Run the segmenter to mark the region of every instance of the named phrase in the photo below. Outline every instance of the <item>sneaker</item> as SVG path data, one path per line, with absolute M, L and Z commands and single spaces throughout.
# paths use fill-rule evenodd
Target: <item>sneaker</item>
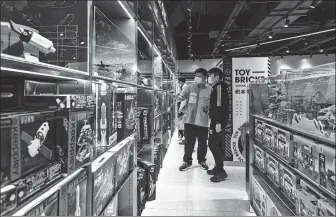
M 179 168 L 180 171 L 184 171 L 188 169 L 188 168 L 193 164 L 184 162 Z
M 208 170 L 209 168 L 207 164 L 205 164 L 207 163 L 203 161 L 199 163 L 204 170 Z
M 212 177 L 209 179 L 213 182 L 220 182 L 225 180 L 228 176 L 225 170 L 224 172 L 220 172 L 216 174 Z
M 207 174 L 210 175 L 214 176 L 216 173 L 216 167 L 215 167 L 211 170 L 207 170 Z

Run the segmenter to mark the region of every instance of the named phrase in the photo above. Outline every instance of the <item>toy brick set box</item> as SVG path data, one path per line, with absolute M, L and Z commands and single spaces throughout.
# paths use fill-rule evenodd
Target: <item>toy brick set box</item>
M 118 141 L 120 141 L 132 134 L 136 129 L 136 116 L 137 98 L 135 94 L 133 93 L 117 93 L 117 98 L 116 105 L 117 115 L 118 137 Z
M 78 175 L 71 180 L 60 187 L 59 194 L 59 216 L 86 216 L 86 210 L 87 188 L 87 171 L 83 168 L 78 174 Z
M 262 216 L 266 216 L 267 194 L 266 196 L 266 194 L 262 187 L 261 187 L 257 181 L 253 176 L 252 179 L 252 190 L 251 192 L 252 202 L 255 207 L 260 214 Z
M 293 163 L 294 159 L 294 148 L 292 142 L 292 137 L 293 137 L 290 132 L 280 129 L 278 129 L 277 134 L 276 140 L 277 146 L 277 151 L 278 155 L 282 158 L 288 163 L 290 164 Z
M 255 139 L 260 142 L 263 142 L 265 138 L 264 139 L 265 133 L 265 123 L 262 121 L 258 119 L 255 119 Z
M 276 142 L 277 134 L 277 128 L 274 127 L 274 126 L 267 124 L 265 124 L 265 142 L 266 146 L 275 152 L 277 152 Z
M 281 189 L 284 193 L 292 202 L 294 205 L 296 202 L 296 193 L 297 189 L 300 189 L 300 176 L 296 174 L 290 169 L 284 165 L 280 163 L 279 168 L 279 173 L 280 187 Z
M 110 202 L 106 208 L 101 214 L 101 216 L 118 216 L 118 194 L 116 194 Z
M 142 215 L 141 214 L 141 213 L 145 207 L 145 206 L 148 196 L 146 193 L 147 179 L 145 176 L 145 170 L 139 167 L 137 167 L 137 204 L 138 216 Z
M 263 172 L 266 173 L 266 162 L 265 151 L 257 145 L 254 145 L 254 162 L 257 167 Z
M 139 128 L 138 132 L 139 136 L 139 141 L 137 142 L 142 144 L 141 145 L 150 143 L 149 142 L 151 137 L 151 128 L 150 124 L 151 116 L 150 110 L 149 108 L 141 107 L 142 108 L 138 108 L 139 118 Z
M 317 183 L 319 183 L 319 175 L 320 171 L 319 166 L 319 145 L 317 144 L 313 141 L 300 136 L 295 135 L 293 136 L 294 158 L 294 168 L 295 168 L 300 171 L 304 174 L 311 180 Z
M 146 178 L 146 184 L 147 184 L 145 188 L 146 195 L 148 195 L 148 201 L 151 201 L 156 199 L 156 180 L 157 182 L 156 175 L 156 165 L 149 162 L 145 161 L 141 159 L 138 159 L 138 163 L 139 167 L 145 170 L 144 177 L 145 180 Z
M 267 153 L 266 154 L 266 173 L 269 178 L 270 178 L 278 187 L 280 183 L 279 180 L 279 162 L 273 157 Z
M 332 193 L 334 196 L 336 193 L 336 185 L 335 176 L 336 178 L 335 169 L 335 163 L 336 159 L 335 154 L 335 147 L 330 147 L 320 143 L 319 148 L 319 161 L 320 181 L 320 186 Z

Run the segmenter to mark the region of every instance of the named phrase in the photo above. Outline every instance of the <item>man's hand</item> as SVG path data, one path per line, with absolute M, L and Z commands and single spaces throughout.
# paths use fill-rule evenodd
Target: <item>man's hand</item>
M 215 129 L 217 133 L 221 132 L 222 131 L 221 128 L 221 124 L 216 124 L 216 125 Z

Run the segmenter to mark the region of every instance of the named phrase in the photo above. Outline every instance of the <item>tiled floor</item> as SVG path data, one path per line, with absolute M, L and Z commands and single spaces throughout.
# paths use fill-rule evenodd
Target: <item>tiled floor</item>
M 226 170 L 229 176 L 225 181 L 218 183 L 213 183 L 209 180 L 210 176 L 207 175 L 205 171 L 201 169 L 196 160 L 196 152 L 194 152 L 194 165 L 188 170 L 184 172 L 179 172 L 178 167 L 182 164 L 182 160 L 184 146 L 178 144 L 177 137 L 175 133 L 163 163 L 163 167 L 160 172 L 159 179 L 157 183 L 157 200 L 146 203 L 146 209 L 143 211 L 142 216 L 183 216 L 187 215 L 194 216 L 255 216 L 255 214 L 249 212 L 249 203 L 247 200 L 247 194 L 245 188 L 245 167 L 240 167 L 226 166 Z M 209 150 L 207 156 L 209 166 L 213 168 L 214 162 L 211 152 Z

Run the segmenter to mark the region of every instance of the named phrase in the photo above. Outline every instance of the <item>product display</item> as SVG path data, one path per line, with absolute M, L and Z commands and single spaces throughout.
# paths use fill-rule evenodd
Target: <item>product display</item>
M 58 192 L 56 192 L 48 196 L 47 196 L 39 203 L 32 208 L 26 213 L 25 212 L 24 216 L 58 216 Z
M 265 137 L 265 123 L 263 121 L 256 119 L 255 120 L 255 139 L 261 142 L 264 141 Z
M 297 198 L 296 197 L 296 193 L 299 188 L 300 190 L 300 176 L 296 174 L 290 169 L 285 166 L 282 164 L 280 164 L 279 167 L 279 173 L 280 187 L 281 189 L 290 200 L 295 204 Z
M 101 216 L 118 216 L 118 194 L 116 194 L 106 208 L 102 213 Z
M 266 159 L 264 150 L 259 147 L 260 146 L 254 145 L 254 162 L 257 167 L 262 171 L 265 173 L 266 173 Z
M 136 110 L 137 104 L 136 95 L 132 93 L 118 93 L 117 96 L 116 108 L 117 110 L 117 115 L 118 137 L 118 141 L 120 141 L 126 138 L 133 133 L 136 129 Z
M 267 153 L 266 154 L 266 173 L 269 178 L 270 178 L 278 187 L 280 183 L 279 176 L 279 162 L 273 157 Z
M 265 124 L 265 142 L 266 146 L 272 150 L 276 153 L 277 151 L 277 128 L 271 125 L 267 124 Z
M 13 185 L 8 185 L 6 186 L 1 188 L 0 191 L 0 210 L 1 216 L 3 216 L 7 214 L 9 212 L 15 209 L 17 205 L 17 187 Z
M 271 199 L 267 196 L 266 203 L 266 215 L 264 216 L 282 216 L 281 212 L 280 212 Z
M 329 199 L 321 199 L 319 200 L 318 201 L 318 210 L 317 212 L 318 216 L 335 216 L 336 212 L 335 202 Z
M 335 171 L 335 163 L 336 159 L 335 154 L 335 148 L 330 147 L 320 143 L 319 148 L 319 162 L 318 160 L 320 175 L 320 186 L 321 186 L 329 191 L 335 196 L 336 194 L 336 182 L 335 180 L 336 176 Z
M 147 180 L 147 185 L 145 189 L 146 193 L 148 196 L 148 201 L 152 201 L 155 200 L 156 196 L 156 180 L 157 182 L 156 175 L 156 165 L 146 161 L 139 159 L 138 160 L 138 164 L 141 168 L 145 170 L 145 174 L 144 175 Z
M 284 159 L 285 159 L 286 162 L 291 164 L 294 160 L 294 147 L 292 143 L 292 135 L 287 131 L 280 129 L 278 129 L 277 134 L 277 142 L 276 140 L 277 146 L 277 151 L 278 155 Z
M 142 212 L 145 207 L 146 202 L 148 197 L 148 194 L 146 194 L 146 188 L 148 180 L 146 176 L 145 175 L 145 170 L 141 168 L 137 167 L 137 206 L 137 214 L 140 216 Z
M 149 143 L 151 135 L 151 127 L 150 122 L 151 124 L 150 114 L 151 116 L 150 109 L 148 108 L 138 107 L 139 117 L 139 124 L 140 128 L 138 132 L 140 133 L 140 137 L 138 142 L 142 145 L 147 144 Z
M 251 192 L 252 202 L 254 206 L 260 214 L 262 216 L 266 216 L 266 215 L 267 196 L 265 192 L 253 176 L 251 185 L 252 187 Z

